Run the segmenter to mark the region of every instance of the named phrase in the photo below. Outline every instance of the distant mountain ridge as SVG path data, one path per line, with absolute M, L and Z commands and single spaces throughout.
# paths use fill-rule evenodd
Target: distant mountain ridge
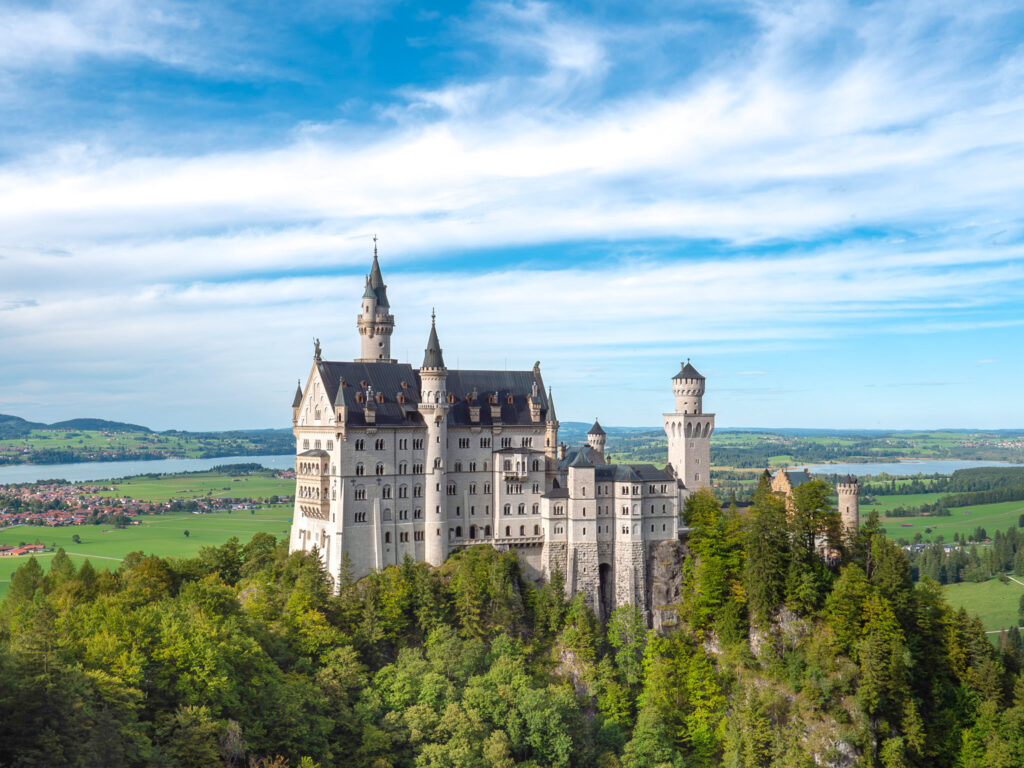
M 7 414 L 0 414 L 0 439 L 9 439 L 25 436 L 34 429 L 47 429 L 72 431 L 79 430 L 118 432 L 141 432 L 150 433 L 154 431 L 147 427 L 133 424 L 93 418 L 77 418 L 49 424 L 28 421 L 20 417 Z

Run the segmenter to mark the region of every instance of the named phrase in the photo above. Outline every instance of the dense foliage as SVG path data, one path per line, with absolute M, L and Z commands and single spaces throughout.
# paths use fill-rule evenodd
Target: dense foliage
M 823 482 L 801 485 L 790 510 L 762 484 L 744 518 L 700 492 L 688 501 L 689 545 L 676 627 L 660 636 L 648 631 L 640 611 L 624 606 L 602 625 L 578 596 L 566 602 L 560 580 L 536 588 L 525 581 L 515 555 L 480 546 L 457 553 L 439 570 L 409 561 L 354 582 L 343 567 L 334 591 L 316 556 L 287 552 L 266 534 L 204 550 L 196 559 L 166 559 L 134 553 L 115 573 L 75 566 L 65 554 L 55 555 L 47 574 L 31 559 L 16 572 L 0 612 L 0 766 L 305 766 L 498 768 L 560 766 L 650 768 L 845 765 L 995 767 L 1024 766 L 1024 683 L 1020 635 L 1007 635 L 999 651 L 988 642 L 977 621 L 946 606 L 935 581 L 914 586 L 906 555 L 869 525 L 839 549 L 822 554 L 815 540 L 824 533 L 837 536 L 838 522 Z

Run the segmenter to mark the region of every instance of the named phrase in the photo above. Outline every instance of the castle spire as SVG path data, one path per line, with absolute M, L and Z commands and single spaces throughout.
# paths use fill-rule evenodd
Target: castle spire
M 297 384 L 297 389 L 293 401 L 293 408 L 298 408 L 301 404 L 303 394 L 301 387 L 301 380 L 299 380 Z
M 442 352 L 436 330 L 436 315 L 432 308 L 432 320 L 431 329 L 422 366 L 424 368 L 430 368 L 441 369 L 445 368 Z
M 361 302 L 361 311 L 357 319 L 357 327 L 361 340 L 361 355 L 357 360 L 361 362 L 396 362 L 390 356 L 390 338 L 394 328 L 394 318 L 389 312 L 389 303 L 379 263 L 377 247 L 377 238 L 374 234 L 374 255 L 370 272 L 366 276 L 364 291 Z
M 551 387 L 549 387 L 548 398 L 548 407 L 546 417 L 546 422 L 551 423 L 557 422 L 557 420 Z

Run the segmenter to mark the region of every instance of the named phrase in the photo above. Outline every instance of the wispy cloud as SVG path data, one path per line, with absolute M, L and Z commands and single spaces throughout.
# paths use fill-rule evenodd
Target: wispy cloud
M 705 41 L 726 34 L 715 19 L 616 15 L 611 20 L 546 2 L 476 4 L 447 28 L 466 43 L 444 53 L 459 64 L 447 76 L 404 82 L 382 94 L 365 119 L 310 120 L 298 113 L 287 139 L 237 150 L 229 136 L 202 149 L 138 151 L 69 131 L 46 149 L 0 159 L 0 330 L 32 378 L 44 351 L 59 350 L 67 370 L 87 370 L 102 348 L 116 347 L 137 365 L 159 368 L 169 355 L 192 372 L 222 370 L 211 388 L 245 378 L 248 408 L 270 407 L 267 361 L 328 322 L 335 345 L 347 344 L 347 298 L 358 292 L 370 233 L 379 232 L 401 325 L 395 348 L 420 348 L 417 320 L 438 303 L 449 347 L 499 366 L 506 355 L 560 359 L 566 381 L 584 358 L 597 356 L 632 362 L 678 358 L 678 350 L 750 352 L 885 333 L 922 335 L 1014 326 L 1023 320 L 1013 308 L 1024 284 L 1024 131 L 1024 62 L 1019 41 L 1004 36 L 1011 4 L 884 3 L 867 5 L 836 2 L 729 5 L 741 28 L 728 49 Z M 41 68 L 86 67 L 95 59 L 151 61 L 198 76 L 270 70 L 281 62 L 260 55 L 260 34 L 217 35 L 233 12 L 217 4 L 93 2 L 40 9 L 17 5 L 0 10 L 0 70 L 15 78 Z M 765 376 L 772 360 L 750 360 L 736 376 Z M 588 249 L 592 257 L 564 258 L 568 245 Z M 636 53 L 644 39 L 652 41 L 650 59 Z M 106 359 L 124 377 L 126 364 Z M 242 341 L 257 328 L 259 343 Z

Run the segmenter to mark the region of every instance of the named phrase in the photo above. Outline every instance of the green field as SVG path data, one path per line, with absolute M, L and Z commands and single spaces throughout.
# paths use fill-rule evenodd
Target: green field
M 877 500 L 869 503 L 861 502 L 861 515 L 867 515 L 873 510 L 877 510 L 880 516 L 885 516 L 887 512 L 898 507 L 916 507 L 925 504 L 933 504 L 947 494 L 943 492 L 937 493 L 926 493 L 899 495 L 879 496 L 873 497 Z
M 920 531 L 925 541 L 930 541 L 941 535 L 948 542 L 952 542 L 955 532 L 962 536 L 969 535 L 979 526 L 984 527 L 991 538 L 997 531 L 1003 531 L 1016 526 L 1020 515 L 1024 513 L 1024 501 L 1013 501 L 950 509 L 951 515 L 947 517 L 911 517 L 893 518 L 883 517 L 882 522 L 889 537 L 895 539 L 901 537 L 912 540 L 916 532 Z M 923 533 L 928 527 L 932 530 L 931 534 Z M 862 517 L 866 510 L 862 510 Z
M 945 586 L 944 591 L 948 603 L 955 608 L 963 607 L 971 614 L 980 617 L 986 630 L 998 630 L 1020 623 L 1018 613 L 1020 596 L 1024 594 L 1024 586 L 1012 581 L 1004 583 L 996 578 L 983 583 L 965 582 Z
M 0 530 L 0 545 L 14 545 L 39 541 L 48 546 L 54 543 L 66 550 L 78 564 L 88 557 L 99 571 L 108 565 L 113 571 L 127 553 L 138 550 L 162 556 L 190 557 L 196 555 L 202 546 L 221 544 L 233 535 L 245 543 L 257 532 L 267 532 L 281 540 L 287 538 L 291 516 L 290 505 L 249 511 L 220 512 L 200 515 L 185 513 L 141 516 L 141 525 L 118 529 L 111 526 L 71 526 L 56 528 L 21 526 Z M 0 597 L 5 594 L 11 574 L 25 561 L 25 557 L 0 558 Z M 43 567 L 47 569 L 52 553 L 39 556 Z M 77 533 L 83 543 L 75 544 L 71 539 Z M 186 529 L 191 533 L 188 537 L 183 536 Z
M 272 496 L 293 496 L 295 489 L 295 481 L 276 477 L 270 472 L 264 472 L 245 475 L 226 475 L 221 473 L 206 472 L 152 477 L 136 477 L 116 484 L 116 490 L 103 492 L 104 497 L 128 497 L 144 501 L 171 501 L 177 499 L 227 496 L 238 498 L 267 499 Z M 95 483 L 82 483 L 89 486 Z

